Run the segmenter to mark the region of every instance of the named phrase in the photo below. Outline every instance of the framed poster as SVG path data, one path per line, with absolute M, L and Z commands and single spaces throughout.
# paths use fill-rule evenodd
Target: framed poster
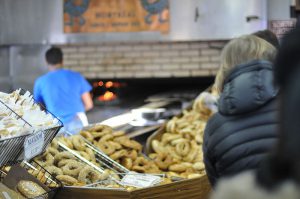
M 110 32 L 128 32 L 151 31 L 158 31 L 165 34 L 169 32 L 169 0 L 64 0 L 64 13 L 63 17 L 64 25 L 64 33 L 87 33 Z

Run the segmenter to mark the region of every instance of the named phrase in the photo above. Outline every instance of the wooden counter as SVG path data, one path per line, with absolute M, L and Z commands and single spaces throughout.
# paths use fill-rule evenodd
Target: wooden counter
M 207 199 L 211 189 L 207 177 L 203 175 L 203 177 L 176 182 L 164 185 L 161 185 L 148 188 L 140 189 L 134 191 L 130 191 L 107 189 L 83 188 L 78 188 L 72 187 L 64 188 L 58 192 L 55 198 L 58 199 L 100 199 L 98 198 L 105 199 L 142 199 L 140 198 L 147 199 Z

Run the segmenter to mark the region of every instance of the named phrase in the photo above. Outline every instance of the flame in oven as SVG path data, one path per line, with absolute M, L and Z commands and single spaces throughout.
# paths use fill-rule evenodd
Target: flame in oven
M 99 103 L 106 102 L 116 102 L 119 100 L 120 90 L 122 87 L 126 87 L 127 85 L 126 83 L 114 81 L 112 80 L 104 81 L 106 80 L 99 80 L 92 83 L 93 87 L 94 100 L 96 100 L 96 102 L 101 102 Z
M 111 101 L 117 98 L 116 94 L 114 94 L 114 93 L 110 91 L 106 91 L 104 94 L 98 97 L 98 100 L 103 101 Z

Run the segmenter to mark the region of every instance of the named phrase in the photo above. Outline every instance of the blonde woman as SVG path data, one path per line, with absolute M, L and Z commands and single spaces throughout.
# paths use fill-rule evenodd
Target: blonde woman
M 278 90 L 273 84 L 273 63 L 276 53 L 275 47 L 266 41 L 253 35 L 247 35 L 231 40 L 224 48 L 221 54 L 221 65 L 216 77 L 215 82 L 216 89 L 220 96 L 218 103 L 218 112 L 211 117 L 206 126 L 205 132 L 203 149 L 204 153 L 204 161 L 208 177 L 213 186 L 219 178 L 236 174 L 242 171 L 255 169 L 273 146 L 277 139 L 277 135 L 278 121 L 277 117 L 278 113 L 276 102 L 276 98 Z

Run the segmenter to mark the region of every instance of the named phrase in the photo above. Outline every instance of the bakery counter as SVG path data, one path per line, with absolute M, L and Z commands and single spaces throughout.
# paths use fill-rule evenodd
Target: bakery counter
M 55 198 L 60 199 L 78 199 L 87 198 L 91 199 L 94 198 L 117 199 L 138 199 L 142 198 L 149 199 L 164 199 L 168 198 L 185 199 L 187 198 L 192 199 L 207 199 L 211 189 L 207 178 L 208 177 L 204 176 L 199 178 L 185 180 L 163 185 L 155 186 L 147 188 L 139 189 L 131 191 L 122 190 L 104 189 L 86 188 L 66 187 L 59 191 Z

